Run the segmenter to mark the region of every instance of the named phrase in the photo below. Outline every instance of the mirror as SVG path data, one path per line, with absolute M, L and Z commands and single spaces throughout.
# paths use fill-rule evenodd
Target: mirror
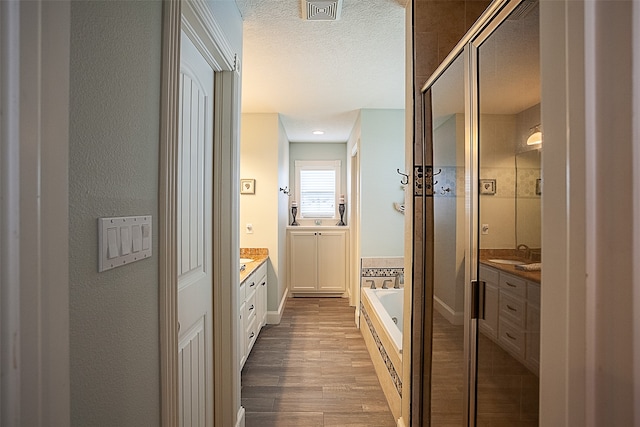
M 541 245 L 541 194 L 542 190 L 541 169 L 541 149 L 535 149 L 533 150 L 521 152 L 516 154 L 516 195 L 515 199 L 516 209 L 516 246 L 525 245 L 535 252 L 540 251 Z

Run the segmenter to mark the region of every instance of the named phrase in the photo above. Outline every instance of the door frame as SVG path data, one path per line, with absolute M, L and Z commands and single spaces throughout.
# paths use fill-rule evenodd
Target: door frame
M 178 397 L 177 258 L 177 209 L 179 104 L 180 48 L 181 29 L 186 32 L 216 73 L 214 97 L 213 166 L 213 215 L 212 234 L 213 297 L 214 385 L 214 425 L 238 425 L 243 419 L 243 410 L 240 405 L 239 368 L 237 357 L 237 287 L 223 285 L 238 282 L 239 274 L 235 253 L 239 252 L 238 220 L 233 213 L 238 211 L 240 83 L 240 68 L 238 59 L 220 26 L 203 0 L 184 1 L 178 0 L 163 1 L 163 24 L 159 192 L 159 280 L 161 424 L 167 427 L 178 425 L 179 407 Z
M 69 309 L 68 190 L 69 137 L 70 2 L 37 0 L 28 2 L 0 2 L 0 106 L 3 112 L 0 121 L 0 338 L 2 376 L 0 380 L 0 425 L 70 425 Z

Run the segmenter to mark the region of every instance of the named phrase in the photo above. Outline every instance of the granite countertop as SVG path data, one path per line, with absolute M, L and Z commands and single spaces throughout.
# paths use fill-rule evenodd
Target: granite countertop
M 541 283 L 541 271 L 525 271 L 516 269 L 514 265 L 494 263 L 489 261 L 489 259 L 510 259 L 520 261 L 524 264 L 532 263 L 541 261 L 535 259 L 522 257 L 522 254 L 515 250 L 503 249 L 505 250 L 487 249 L 482 249 L 480 252 L 480 263 L 484 264 L 491 267 L 508 273 L 539 284 Z
M 245 267 L 244 271 L 240 271 L 240 285 L 245 281 L 247 277 L 268 260 L 268 248 L 240 248 L 240 258 L 249 258 L 254 260 L 252 262 L 244 263 Z

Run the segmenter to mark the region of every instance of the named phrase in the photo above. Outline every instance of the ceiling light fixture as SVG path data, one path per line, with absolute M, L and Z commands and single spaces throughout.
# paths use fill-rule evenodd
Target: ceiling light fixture
M 324 135 L 325 132 L 321 130 L 316 130 L 312 132 L 314 135 Z
M 530 134 L 527 140 L 527 145 L 537 145 L 542 143 L 542 133 L 540 127 L 540 125 L 536 125 L 530 129 Z

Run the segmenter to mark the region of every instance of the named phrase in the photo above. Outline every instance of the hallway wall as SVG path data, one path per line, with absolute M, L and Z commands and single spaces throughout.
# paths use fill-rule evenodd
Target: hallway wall
M 70 321 L 71 415 L 73 425 L 110 426 L 159 425 L 158 254 L 157 244 L 159 104 L 162 2 L 138 2 L 74 1 L 71 6 L 70 135 L 69 159 Z M 144 215 L 153 215 L 153 256 L 149 259 L 101 273 L 97 273 L 97 217 Z
M 288 200 L 278 188 L 288 186 L 288 142 L 277 113 L 242 114 L 240 154 L 240 179 L 256 179 L 254 195 L 240 195 L 240 247 L 265 247 L 269 249 L 268 277 L 268 311 L 277 311 L 286 287 L 286 263 L 285 254 L 286 240 L 285 236 Z M 245 231 L 247 222 L 253 224 L 253 233 L 249 234 Z

